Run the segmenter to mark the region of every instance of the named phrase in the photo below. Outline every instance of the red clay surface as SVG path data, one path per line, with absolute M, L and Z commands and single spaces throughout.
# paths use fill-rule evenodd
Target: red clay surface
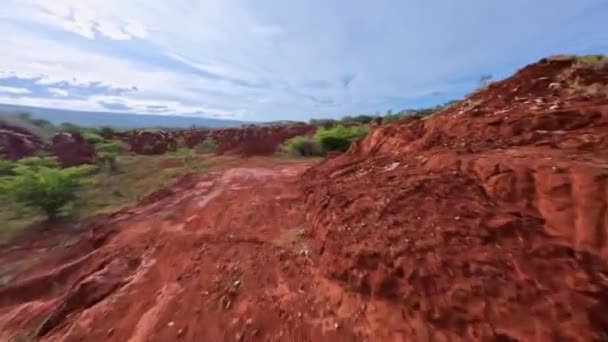
M 377 129 L 344 155 L 327 161 L 308 172 L 303 182 L 307 187 L 307 209 L 313 240 L 321 252 L 319 268 L 345 288 L 373 302 L 385 302 L 378 329 L 372 336 L 379 340 L 404 339 L 439 340 L 599 341 L 608 339 L 608 224 L 606 218 L 608 166 L 608 98 L 579 95 L 559 79 L 572 69 L 572 61 L 541 63 L 524 68 L 513 77 L 488 88 L 428 119 L 410 121 Z M 574 72 L 580 84 L 608 85 L 608 68 L 589 73 Z
M 608 251 L 606 221 L 608 166 L 608 99 L 581 94 L 562 78 L 575 77 L 578 85 L 608 84 L 608 70 L 575 70 L 571 60 L 534 64 L 432 117 L 423 120 L 411 119 L 377 129 L 343 155 L 330 157 L 318 165 L 284 163 L 268 158 L 246 160 L 210 174 L 188 175 L 177 184 L 115 214 L 67 229 L 22 238 L 0 251 L 0 280 L 7 284 L 0 289 L 0 341 L 20 336 L 36 336 L 45 341 L 564 341 L 603 341 L 608 339 Z
M 46 341 L 171 341 L 179 339 L 187 341 L 262 340 L 351 340 L 357 335 L 349 317 L 337 312 L 331 291 L 342 291 L 327 284 L 314 265 L 314 255 L 308 246 L 303 204 L 298 177 L 309 165 L 287 164 L 275 166 L 230 169 L 205 175 L 193 175 L 185 178 L 169 190 L 152 195 L 136 207 L 125 209 L 107 218 L 69 235 L 22 239 L 0 254 L 0 264 L 7 265 L 18 261 L 26 264 L 8 286 L 0 289 L 0 340 L 7 340 L 19 333 L 37 336 Z

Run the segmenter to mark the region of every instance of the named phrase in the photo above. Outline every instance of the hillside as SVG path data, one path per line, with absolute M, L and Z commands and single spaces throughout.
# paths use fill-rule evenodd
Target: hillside
M 58 109 L 30 107 L 0 104 L 0 116 L 18 113 L 29 113 L 34 118 L 47 120 L 56 125 L 63 123 L 70 123 L 84 127 L 93 127 L 108 126 L 125 129 L 157 127 L 187 128 L 193 126 L 214 128 L 227 127 L 238 127 L 244 123 L 240 121 L 198 117 L 194 117 L 171 115 L 156 115 L 124 113 L 96 112 L 75 111 Z
M 64 227 L 22 236 L 0 251 L 3 285 L 0 289 L 0 340 L 85 341 L 603 341 L 608 340 L 608 187 L 608 62 L 602 57 L 552 57 L 524 67 L 511 77 L 489 85 L 430 116 L 402 118 L 388 125 L 372 125 L 372 131 L 343 154 L 332 154 L 320 162 L 314 159 L 248 158 L 198 156 L 195 162 L 214 161 L 210 172 L 189 172 L 175 183 L 118 210 Z M 226 148 L 240 150 L 262 136 L 274 145 L 278 133 L 270 129 L 215 134 L 214 138 L 227 140 Z M 140 178 L 169 167 L 168 162 L 149 164 L 146 159 Z M 201 132 L 174 132 L 196 140 L 207 138 Z
M 364 316 L 375 317 L 378 324 L 370 334 L 379 340 L 391 340 L 400 336 L 425 340 L 580 341 L 598 341 L 608 339 L 608 267 L 606 180 L 608 176 L 608 60 L 590 56 L 582 58 L 563 57 L 546 59 L 522 69 L 506 80 L 494 83 L 429 118 L 409 120 L 377 129 L 343 155 L 312 168 L 305 176 L 307 210 L 312 235 L 320 254 L 320 267 L 329 278 L 339 283 L 354 303 L 376 303 L 376 311 L 366 310 Z M 363 324 L 364 320 L 355 320 L 354 324 Z

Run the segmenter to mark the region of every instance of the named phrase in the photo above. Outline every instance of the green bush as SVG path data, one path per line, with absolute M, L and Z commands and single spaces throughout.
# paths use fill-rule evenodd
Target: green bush
M 346 127 L 341 125 L 338 125 L 329 129 L 323 128 L 319 128 L 314 135 L 314 139 L 322 149 L 324 153 L 332 151 L 338 151 L 343 152 L 347 151 L 351 144 L 353 142 L 363 137 L 367 134 L 367 130 L 363 127 L 357 126 Z
M 210 137 L 208 138 L 207 138 L 201 143 L 194 147 L 194 150 L 196 154 L 201 154 L 214 153 L 217 149 L 217 143 L 215 139 Z
M 32 169 L 45 168 L 59 168 L 59 163 L 56 157 L 47 157 L 31 156 L 33 157 L 28 157 L 21 159 L 17 162 L 16 166 L 25 166 Z
M 12 175 L 14 174 L 13 170 L 16 165 L 15 164 L 15 163 L 8 160 L 2 159 L 0 159 L 0 177 L 5 176 Z
M 53 219 L 57 217 L 60 212 L 78 199 L 78 190 L 88 183 L 87 178 L 92 169 L 90 166 L 83 166 L 67 168 L 62 169 L 28 163 L 18 162 L 16 167 L 13 170 L 14 174 L 0 179 L 0 193 L 15 205 L 19 205 L 26 208 L 40 210 L 46 214 L 49 219 Z
M 281 145 L 280 150 L 292 156 L 318 156 L 323 155 L 323 151 L 321 147 L 318 142 L 311 138 L 301 136 L 297 136 L 287 140 Z
M 83 132 L 82 135 L 83 139 L 90 144 L 99 144 L 104 142 L 104 139 L 100 134 L 92 132 Z
M 86 133 L 86 128 L 70 123 L 66 122 L 59 124 L 59 130 L 63 132 L 83 134 L 85 131 Z
M 118 171 L 117 156 L 124 151 L 123 145 L 118 141 L 104 141 L 96 145 L 97 150 L 99 155 L 99 162 L 102 166 L 106 165 L 113 171 Z
M 358 123 L 359 124 L 366 124 L 371 123 L 374 119 L 378 117 L 379 116 L 369 115 L 358 115 L 356 116 L 347 116 L 343 117 L 341 121 L 346 124 Z

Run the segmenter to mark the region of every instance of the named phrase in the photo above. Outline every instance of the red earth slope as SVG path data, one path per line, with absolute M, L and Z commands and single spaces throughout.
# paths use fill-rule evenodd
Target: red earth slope
M 521 70 L 511 78 L 491 85 L 457 104 L 427 119 L 387 126 L 373 132 L 344 155 L 327 161 L 307 173 L 307 209 L 317 247 L 320 251 L 320 268 L 346 290 L 369 300 L 385 302 L 375 337 L 432 340 L 492 340 L 591 341 L 608 339 L 608 240 L 607 200 L 608 158 L 608 100 L 605 93 L 598 97 L 580 93 L 590 88 L 607 89 L 608 75 L 606 64 L 594 70 L 579 66 L 574 59 L 542 60 Z
M 605 226 L 608 122 L 607 99 L 581 94 L 581 86 L 599 87 L 607 84 L 606 69 L 575 69 L 573 59 L 537 63 L 430 118 L 380 127 L 346 153 L 317 165 L 288 163 L 269 158 L 251 158 L 240 162 L 248 165 L 184 178 L 178 183 L 114 214 L 62 230 L 33 234 L 0 249 L 0 342 L 16 337 L 55 341 L 478 341 L 599 341 L 608 339 L 608 277 Z

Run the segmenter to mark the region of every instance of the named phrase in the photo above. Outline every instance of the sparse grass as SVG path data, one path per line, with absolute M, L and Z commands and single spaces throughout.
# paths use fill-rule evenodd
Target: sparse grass
M 581 56 L 576 57 L 575 67 L 581 69 L 587 69 L 600 70 L 608 67 L 608 58 L 603 55 L 587 55 Z
M 558 55 L 545 58 L 549 61 L 573 61 L 573 66 L 565 70 L 559 75 L 558 80 L 565 83 L 568 91 L 572 93 L 583 94 L 590 97 L 600 97 L 604 98 L 608 97 L 608 84 L 596 80 L 590 82 L 588 77 L 584 77 L 584 75 L 593 74 L 593 72 L 606 72 L 608 69 L 608 57 L 604 55 L 585 55 L 581 56 L 567 55 Z
M 69 209 L 75 219 L 82 218 L 97 214 L 113 212 L 127 205 L 136 204 L 140 199 L 153 192 L 169 186 L 188 173 L 206 172 L 214 170 L 223 170 L 236 167 L 267 167 L 275 165 L 298 164 L 304 162 L 319 162 L 321 158 L 312 158 L 306 159 L 284 156 L 243 158 L 232 156 L 220 156 L 198 155 L 181 150 L 163 155 L 119 155 L 117 160 L 118 168 L 116 172 L 106 168 L 101 168 L 93 177 L 93 184 L 82 189 L 78 206 Z M 31 229 L 37 229 L 43 226 L 44 216 L 26 212 L 15 214 L 7 203 L 0 202 L 0 242 L 5 242 Z M 165 217 L 168 221 L 176 214 L 168 211 Z
M 582 56 L 561 54 L 562 55 L 556 55 L 545 58 L 546 61 L 553 61 L 557 62 L 564 61 L 574 61 L 574 67 L 578 69 L 592 69 L 599 70 L 608 67 L 608 57 L 604 55 L 580 55 Z
M 176 152 L 159 156 L 145 156 L 141 155 L 127 156 L 119 156 L 117 163 L 120 167 L 118 172 L 101 171 L 95 176 L 96 185 L 85 189 L 83 193 L 83 202 L 78 211 L 80 215 L 88 215 L 114 211 L 127 204 L 137 202 L 147 195 L 155 191 L 168 186 L 186 174 L 194 172 L 201 172 L 207 168 L 203 161 L 180 150 Z
M 545 59 L 545 60 L 550 61 L 567 61 L 572 60 L 577 58 L 578 57 L 574 55 L 562 54 L 556 54 L 558 55 L 553 55 L 546 58 Z
M 93 176 L 93 183 L 80 191 L 80 201 L 68 210 L 76 217 L 85 217 L 96 214 L 112 212 L 126 205 L 135 203 L 150 193 L 169 186 L 183 176 L 189 173 L 205 171 L 208 167 L 204 160 L 182 150 L 159 156 L 129 155 L 120 155 L 117 159 L 118 171 L 113 171 L 102 167 Z M 0 203 L 0 241 L 6 241 L 35 226 L 44 220 L 44 216 L 27 212 L 15 214 L 7 203 Z

